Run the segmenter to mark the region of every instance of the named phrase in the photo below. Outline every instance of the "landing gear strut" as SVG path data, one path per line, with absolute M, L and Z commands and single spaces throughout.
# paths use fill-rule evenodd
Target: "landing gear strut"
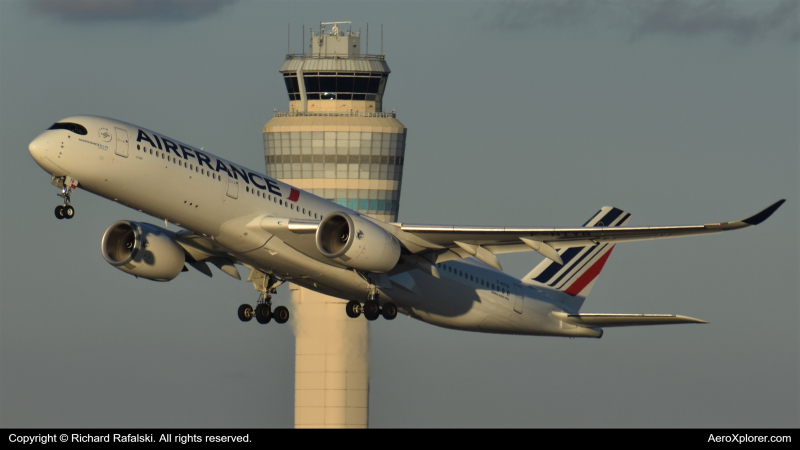
M 272 294 L 276 293 L 277 287 L 285 281 L 278 278 L 271 274 L 268 274 L 252 268 L 247 280 L 252 282 L 256 291 L 260 292 L 257 302 L 257 306 L 254 308 L 248 304 L 244 304 L 239 307 L 238 318 L 244 322 L 250 321 L 254 316 L 259 324 L 264 324 L 269 323 L 273 318 L 278 323 L 282 324 L 287 322 L 290 316 L 288 308 L 284 306 L 277 306 L 273 312 L 271 303 Z
M 62 191 L 57 195 L 62 198 L 64 204 L 56 207 L 54 212 L 57 219 L 71 219 L 75 213 L 74 207 L 70 205 L 72 190 L 76 188 L 78 184 L 78 181 L 68 176 L 64 176 L 62 177 L 52 177 L 51 181 L 53 185 L 59 187 Z
M 363 305 L 356 300 L 352 300 L 346 304 L 346 312 L 349 318 L 357 318 L 363 313 L 366 319 L 372 321 L 376 320 L 381 315 L 388 320 L 394 319 L 397 315 L 397 308 L 395 304 L 391 302 L 384 303 L 382 308 L 378 300 L 379 295 L 375 286 L 370 284 L 369 289 L 368 298 Z

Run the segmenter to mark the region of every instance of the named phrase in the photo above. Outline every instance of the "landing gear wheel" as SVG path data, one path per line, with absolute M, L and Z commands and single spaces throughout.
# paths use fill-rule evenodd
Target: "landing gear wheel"
M 381 313 L 386 320 L 393 320 L 397 315 L 397 308 L 395 304 L 391 302 L 387 302 L 389 303 L 384 304 L 381 310 Z
M 270 311 L 270 307 L 265 303 L 257 305 L 255 312 L 255 316 L 258 323 L 263 324 L 269 323 L 272 318 L 272 312 Z
M 290 316 L 288 308 L 284 306 L 279 306 L 274 309 L 273 314 L 276 322 L 280 324 L 286 323 Z
M 356 318 L 361 315 L 362 309 L 360 302 L 353 300 L 348 302 L 346 306 L 346 312 L 349 318 Z
M 60 205 L 55 208 L 55 217 L 58 219 L 62 219 L 65 217 L 64 212 L 64 206 Z
M 250 321 L 254 314 L 253 307 L 247 304 L 242 304 L 238 310 L 238 316 L 241 321 L 246 322 Z
M 63 214 L 64 218 L 69 219 L 70 219 L 75 216 L 73 215 L 75 214 L 74 209 L 71 205 L 65 205 L 63 208 Z
M 367 300 L 364 305 L 364 315 L 366 319 L 371 320 L 375 320 L 379 317 L 380 313 L 380 307 L 377 301 L 371 300 Z

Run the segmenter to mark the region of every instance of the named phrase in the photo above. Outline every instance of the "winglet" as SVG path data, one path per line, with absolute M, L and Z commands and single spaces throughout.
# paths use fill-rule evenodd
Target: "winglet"
M 781 199 L 762 211 L 741 221 L 750 225 L 757 225 L 761 223 L 770 217 L 785 201 L 785 199 Z

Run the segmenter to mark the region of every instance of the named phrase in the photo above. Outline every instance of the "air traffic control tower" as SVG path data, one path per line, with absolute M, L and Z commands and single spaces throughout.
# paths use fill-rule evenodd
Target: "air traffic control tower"
M 310 47 L 303 43 L 304 54 L 287 54 L 281 70 L 289 96 L 289 111 L 276 113 L 263 129 L 267 175 L 383 221 L 396 221 L 399 205 L 407 128 L 396 119 L 394 112 L 383 112 L 383 98 L 390 71 L 383 54 L 369 54 L 368 47 L 362 52 L 361 31 L 351 31 L 350 22 L 321 23 L 319 29 L 309 31 Z M 353 320 L 346 315 L 344 300 L 323 295 L 291 284 L 292 321 L 296 336 L 295 427 L 347 427 L 362 428 L 368 425 L 369 370 L 368 365 L 368 321 L 362 316 Z

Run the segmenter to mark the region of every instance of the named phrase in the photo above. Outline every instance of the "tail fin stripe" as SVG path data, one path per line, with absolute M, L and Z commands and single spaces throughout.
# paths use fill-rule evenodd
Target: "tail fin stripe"
M 566 290 L 564 292 L 572 296 L 576 296 L 590 283 L 598 276 L 607 260 L 613 250 L 613 245 L 612 248 L 604 255 L 591 267 L 574 283 Z
M 580 247 L 576 247 L 572 248 L 569 248 L 559 254 L 564 264 L 563 266 L 554 262 L 549 265 L 540 275 L 535 278 L 535 280 L 541 283 L 545 283 L 558 273 L 561 270 L 565 268 L 576 255 L 585 248 Z
M 602 211 L 602 209 L 601 209 L 596 213 L 581 226 L 583 227 L 587 227 L 587 225 L 595 219 Z
M 549 266 L 538 276 L 533 280 L 545 284 L 563 270 L 562 275 L 569 273 L 572 265 L 570 263 L 578 254 L 587 249 L 583 247 L 578 248 L 568 248 L 560 254 L 564 266 L 554 263 Z M 612 226 L 612 224 L 621 223 L 631 215 L 617 208 L 613 208 L 598 220 L 595 220 L 602 210 L 600 211 L 584 225 L 591 223 L 591 226 Z M 591 250 L 589 250 L 574 264 L 578 264 Z M 623 220 L 616 220 L 621 218 Z M 606 225 L 600 225 L 602 223 Z
M 602 253 L 609 244 L 604 244 L 606 245 L 591 247 L 587 247 L 589 250 L 584 253 L 572 264 L 562 272 L 560 276 L 552 282 L 546 283 L 547 285 L 561 289 L 563 285 L 567 284 L 571 279 L 581 272 L 586 265 L 590 263 L 597 255 Z M 618 215 L 617 219 L 609 217 L 611 223 L 606 226 L 617 226 L 625 222 L 630 217 L 630 213 L 626 213 Z M 581 267 L 576 270 L 572 270 L 587 257 L 590 258 Z M 570 275 L 561 286 L 557 286 L 566 275 Z M 624 212 L 618 209 L 619 213 L 623 213 Z M 565 261 L 565 266 L 568 265 Z
M 631 215 L 632 214 L 628 213 L 623 216 L 616 222 L 615 222 L 613 226 L 619 226 L 625 222 Z
M 592 258 L 595 250 L 602 249 L 603 246 L 595 246 L 593 247 L 582 247 L 581 250 L 586 250 L 583 255 L 576 259 L 573 264 L 569 264 L 565 269 L 561 275 L 556 278 L 551 282 L 547 283 L 551 287 L 557 284 L 566 276 L 573 273 L 573 269 L 578 266 L 581 262 L 592 254 Z M 590 260 L 592 259 L 590 256 Z
M 558 289 L 563 289 L 563 287 L 568 285 L 574 278 L 580 274 L 587 265 L 591 264 L 597 260 L 597 256 L 602 254 L 606 248 L 607 248 L 611 245 L 613 248 L 613 244 L 603 244 L 605 245 L 599 246 L 592 250 L 598 250 L 592 252 L 592 256 L 580 267 L 574 270 L 570 271 L 569 275 L 560 286 L 555 286 L 560 283 L 558 280 L 549 286 L 555 287 Z
M 562 248 L 558 252 L 564 264 L 559 264 L 549 259 L 543 260 L 526 275 L 521 280 L 534 285 L 538 285 L 540 289 L 552 292 L 552 296 L 563 303 L 565 312 L 576 313 L 580 310 L 606 263 L 614 247 L 613 243 L 586 243 L 590 244 L 582 247 Z M 616 207 L 604 206 L 588 220 L 582 227 L 617 227 L 624 226 L 632 215 Z
M 591 225 L 594 226 L 608 226 L 623 214 L 623 211 L 617 208 L 612 208 L 608 213 L 597 222 Z

